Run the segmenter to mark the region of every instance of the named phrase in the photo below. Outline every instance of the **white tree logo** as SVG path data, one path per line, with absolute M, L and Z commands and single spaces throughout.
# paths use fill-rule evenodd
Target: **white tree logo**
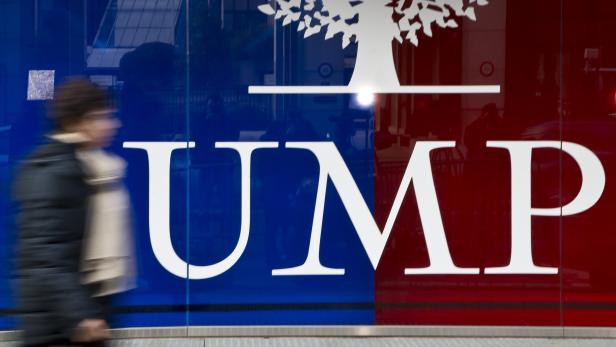
M 353 74 L 348 87 L 334 91 L 354 92 L 368 88 L 375 92 L 397 92 L 404 88 L 400 86 L 395 67 L 391 43 L 394 38 L 402 43 L 406 39 L 416 46 L 420 45 L 418 35 L 421 30 L 426 36 L 431 37 L 434 24 L 442 28 L 458 28 L 458 18 L 466 18 L 475 21 L 475 7 L 487 5 L 489 0 L 271 0 L 271 2 L 259 6 L 259 10 L 267 15 L 274 16 L 276 20 L 282 20 L 284 26 L 297 21 L 297 30 L 304 33 L 304 38 L 323 32 L 327 41 L 340 33 L 342 37 L 342 48 L 346 48 L 351 42 L 358 42 L 357 57 Z M 495 91 L 495 86 L 484 86 L 487 92 L 499 92 L 500 87 Z

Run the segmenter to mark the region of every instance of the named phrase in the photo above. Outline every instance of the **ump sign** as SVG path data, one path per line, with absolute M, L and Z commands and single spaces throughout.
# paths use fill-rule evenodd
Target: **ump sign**
M 430 266 L 423 268 L 405 268 L 405 275 L 452 275 L 479 274 L 480 268 L 464 268 L 456 266 L 451 256 L 445 234 L 432 174 L 430 155 L 432 151 L 456 147 L 456 142 L 436 141 L 417 142 L 406 167 L 384 229 L 380 230 L 342 157 L 333 142 L 286 142 L 285 147 L 289 149 L 309 151 L 318 159 L 319 172 L 311 234 L 305 262 L 295 267 L 272 270 L 272 276 L 345 275 L 345 268 L 331 268 L 322 264 L 320 258 L 320 242 L 327 242 L 327 236 L 322 236 L 323 218 L 328 179 L 332 182 L 340 197 L 374 269 L 376 270 L 404 199 L 411 183 L 413 184 L 430 261 Z M 605 185 L 605 174 L 601 162 L 593 152 L 579 144 L 553 141 L 488 141 L 486 147 L 499 148 L 508 151 L 511 161 L 511 253 L 509 263 L 499 267 L 486 268 L 484 273 L 505 275 L 558 274 L 558 267 L 537 266 L 533 261 L 531 217 L 536 216 L 568 216 L 583 212 L 592 207 L 602 195 Z M 236 151 L 240 158 L 241 174 L 241 206 L 239 238 L 234 250 L 223 260 L 215 264 L 201 266 L 190 264 L 178 256 L 171 241 L 169 194 L 171 156 L 174 150 L 192 148 L 197 145 L 193 142 L 124 142 L 124 148 L 145 150 L 149 163 L 149 213 L 150 239 L 155 256 L 166 270 L 179 277 L 197 280 L 215 277 L 229 270 L 242 255 L 249 241 L 251 214 L 251 161 L 253 152 L 260 150 L 272 150 L 280 147 L 280 142 L 217 142 L 216 148 Z M 574 159 L 582 173 L 582 184 L 577 196 L 565 205 L 548 208 L 536 208 L 531 204 L 532 158 L 533 150 L 546 148 L 563 151 Z

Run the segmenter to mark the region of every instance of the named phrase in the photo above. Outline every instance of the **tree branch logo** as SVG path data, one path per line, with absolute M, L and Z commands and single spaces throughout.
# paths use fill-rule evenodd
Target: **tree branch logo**
M 358 93 L 362 92 L 385 93 L 500 93 L 500 86 L 401 86 L 396 71 L 391 44 L 394 39 L 401 43 L 407 40 L 417 47 L 419 46 L 419 32 L 432 37 L 434 25 L 443 28 L 457 28 L 461 19 L 476 20 L 475 8 L 488 5 L 488 0 L 273 0 L 258 7 L 261 12 L 282 21 L 283 26 L 296 23 L 298 32 L 304 32 L 304 39 L 323 32 L 325 41 L 342 34 L 342 49 L 346 48 L 352 41 L 358 44 L 357 55 L 354 71 L 348 86 L 297 86 L 249 87 L 249 93 Z

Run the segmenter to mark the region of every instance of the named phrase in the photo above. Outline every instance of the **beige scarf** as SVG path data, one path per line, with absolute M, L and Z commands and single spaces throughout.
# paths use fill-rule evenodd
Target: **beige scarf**
M 105 296 L 126 291 L 135 287 L 135 266 L 133 242 L 129 215 L 130 203 L 127 192 L 122 182 L 125 173 L 126 163 L 119 157 L 101 150 L 82 150 L 77 152 L 77 157 L 83 164 L 88 175 L 87 183 L 92 186 L 95 192 L 89 201 L 88 226 L 84 239 L 84 246 L 81 263 L 82 283 L 87 284 L 96 284 L 98 289 L 94 296 Z M 79 143 L 82 138 L 79 134 L 60 134 L 51 137 L 62 142 Z
M 103 296 L 123 292 L 135 287 L 134 278 L 135 270 L 129 213 L 130 207 L 129 197 L 122 183 L 125 171 L 126 164 L 121 158 L 101 150 L 80 151 L 77 156 L 85 165 L 91 176 L 87 181 L 96 191 L 90 200 L 89 229 L 85 239 L 82 263 L 82 282 L 88 284 L 99 284 L 99 290 L 95 296 Z

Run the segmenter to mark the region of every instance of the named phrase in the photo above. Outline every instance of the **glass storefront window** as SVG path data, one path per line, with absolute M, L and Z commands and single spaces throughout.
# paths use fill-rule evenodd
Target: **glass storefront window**
M 123 127 L 111 149 L 129 161 L 127 183 L 132 198 L 139 287 L 113 299 L 117 327 L 208 325 L 417 325 L 616 326 L 611 268 L 612 144 L 616 106 L 616 63 L 609 11 L 615 7 L 609 0 L 523 2 L 508 0 L 471 1 L 221 0 L 5 0 L 0 2 L 0 163 L 1 167 L 0 234 L 0 330 L 15 329 L 15 294 L 12 290 L 15 210 L 9 187 L 16 166 L 48 130 L 46 108 L 55 87 L 70 76 L 83 74 L 112 93 Z M 602 164 L 583 176 L 596 158 Z M 154 176 L 170 184 L 154 185 Z M 594 190 L 602 190 L 598 200 L 591 197 Z

